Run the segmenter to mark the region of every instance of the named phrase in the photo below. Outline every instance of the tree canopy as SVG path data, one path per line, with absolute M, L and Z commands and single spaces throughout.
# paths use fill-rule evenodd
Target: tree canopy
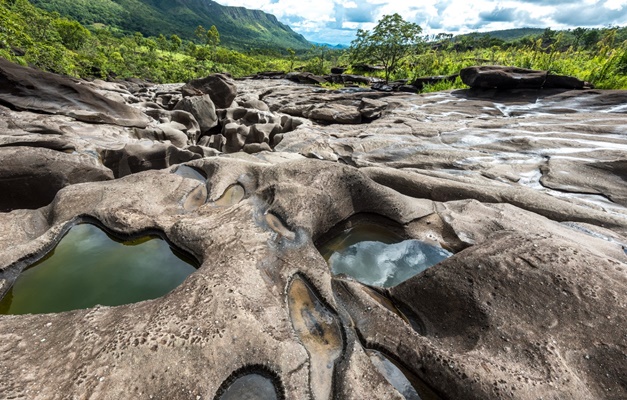
M 413 52 L 417 51 L 418 46 L 422 41 L 422 28 L 417 24 L 405 21 L 398 13 L 384 16 L 371 31 L 358 30 L 356 39 L 351 42 L 350 51 L 351 61 L 357 62 L 380 63 L 385 69 L 385 75 L 386 83 L 389 79 L 390 73 L 395 70 L 401 58 Z

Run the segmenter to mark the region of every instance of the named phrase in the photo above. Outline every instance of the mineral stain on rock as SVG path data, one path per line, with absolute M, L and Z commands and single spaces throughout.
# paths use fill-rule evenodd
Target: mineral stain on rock
M 310 387 L 314 400 L 325 400 L 330 399 L 332 394 L 333 374 L 335 361 L 342 354 L 343 346 L 343 338 L 338 318 L 322 303 L 302 277 L 296 276 L 291 282 L 288 292 L 288 305 L 292 324 L 297 335 L 309 353 L 310 359 Z
M 92 307 L 98 304 L 112 306 L 137 302 L 162 296 L 183 282 L 186 277 L 196 270 L 190 260 L 173 251 L 166 241 L 157 236 L 147 236 L 135 240 L 122 242 L 112 237 L 95 225 L 85 223 L 73 226 L 52 252 L 43 259 L 22 272 L 11 288 L 0 302 L 0 314 L 52 313 Z

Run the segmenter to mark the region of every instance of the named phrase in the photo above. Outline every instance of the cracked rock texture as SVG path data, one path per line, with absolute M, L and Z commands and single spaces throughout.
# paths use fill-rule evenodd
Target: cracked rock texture
M 443 399 L 627 398 L 627 220 L 624 155 L 627 148 L 626 92 L 593 90 L 463 90 L 422 95 L 382 93 L 355 89 L 331 91 L 282 80 L 232 81 L 221 75 L 194 86 L 99 82 L 77 82 L 85 90 L 125 106 L 144 126 L 91 121 L 70 110 L 61 115 L 2 102 L 0 116 L 0 296 L 8 290 L 22 269 L 48 253 L 75 221 L 91 216 L 120 237 L 155 230 L 198 259 L 201 267 L 170 293 L 158 299 L 114 307 L 103 306 L 54 314 L 0 316 L 0 398 L 31 399 L 94 398 L 211 399 L 241 375 L 258 373 L 276 383 L 279 395 L 289 399 L 404 399 L 371 361 L 370 350 L 378 350 Z M 371 288 L 344 276 L 333 276 L 317 247 L 341 230 L 365 222 L 386 227 L 405 239 L 430 240 L 456 254 L 393 288 Z M 177 103 L 209 94 L 216 113 L 192 112 Z M 164 134 L 138 135 L 138 128 Z M 207 88 L 215 80 L 219 86 L 214 92 Z

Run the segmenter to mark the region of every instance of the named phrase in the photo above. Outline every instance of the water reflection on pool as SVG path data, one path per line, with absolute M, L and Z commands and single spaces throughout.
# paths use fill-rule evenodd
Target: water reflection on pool
M 346 230 L 322 246 L 319 250 L 330 266 L 333 273 L 337 275 L 346 274 L 365 284 L 382 287 L 392 287 L 406 280 L 449 257 L 453 254 L 436 245 L 416 240 L 404 240 L 398 235 L 378 225 L 363 223 Z

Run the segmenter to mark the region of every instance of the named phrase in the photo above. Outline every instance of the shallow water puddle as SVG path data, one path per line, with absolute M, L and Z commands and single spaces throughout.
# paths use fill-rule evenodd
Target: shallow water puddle
M 338 319 L 318 298 L 301 277 L 295 277 L 291 282 L 288 292 L 288 303 L 291 320 L 297 335 L 309 353 L 310 359 L 310 386 L 314 400 L 326 400 L 331 398 L 334 364 L 336 359 L 341 355 L 343 348 L 343 340 Z
M 402 241 L 402 237 L 387 229 L 379 225 L 370 223 L 360 223 L 355 226 L 345 230 L 335 237 L 321 246 L 319 250 L 322 255 L 327 262 L 333 254 L 341 251 L 352 245 L 365 241 L 376 241 L 388 244 L 396 243 Z
M 279 398 L 274 384 L 271 379 L 268 378 L 259 374 L 249 374 L 237 378 L 218 398 L 218 400 L 278 400 Z
M 148 236 L 130 241 L 122 242 L 111 237 L 97 226 L 85 223 L 72 227 L 52 252 L 43 259 L 22 272 L 11 288 L 0 302 L 0 314 L 52 313 L 92 307 L 98 304 L 112 306 L 137 302 L 162 296 L 181 284 L 187 276 L 197 269 L 190 260 L 174 252 L 167 242 L 158 236 Z
M 403 240 L 397 235 L 373 224 L 365 224 L 346 230 L 337 237 L 321 247 L 320 252 L 328 262 L 334 275 L 346 274 L 365 284 L 382 287 L 393 287 L 451 256 L 453 254 L 440 247 L 417 240 Z
M 197 180 L 204 183 L 208 180 L 202 173 L 194 168 L 184 165 L 180 165 L 173 173 L 177 175 L 181 176 L 185 178 Z
M 406 400 L 439 400 L 440 398 L 436 393 L 417 377 L 387 357 L 381 352 L 374 350 L 366 350 L 369 356 L 371 361 L 376 368 L 397 391 L 404 396 Z
M 240 184 L 235 184 L 228 187 L 219 199 L 217 199 L 214 203 L 215 206 L 226 207 L 232 206 L 237 204 L 244 199 L 245 195 L 245 190 Z

